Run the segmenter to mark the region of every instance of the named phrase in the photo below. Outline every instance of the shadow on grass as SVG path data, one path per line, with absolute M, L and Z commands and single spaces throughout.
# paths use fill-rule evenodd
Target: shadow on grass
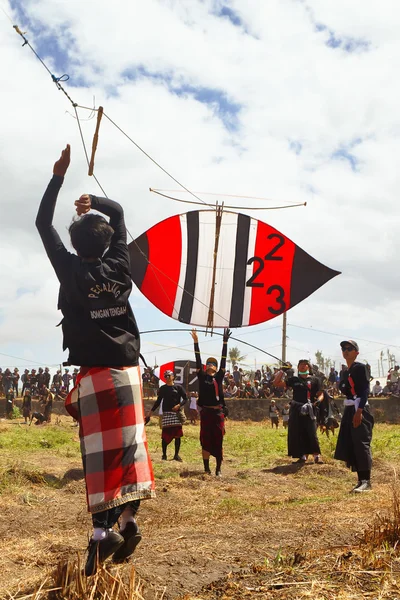
M 72 468 L 67 471 L 66 471 L 61 479 L 67 483 L 70 481 L 77 481 L 83 479 L 84 479 L 84 472 L 82 468 Z
M 204 470 L 193 470 L 183 469 L 179 474 L 180 477 L 183 478 L 195 477 L 204 479 L 210 477 L 209 475 L 205 474 Z
M 298 463 L 294 462 L 289 464 L 283 465 L 279 465 L 270 469 L 263 469 L 262 472 L 265 473 L 271 473 L 275 474 L 284 475 L 294 474 L 298 472 L 305 467 L 307 463 L 301 462 L 303 463 Z

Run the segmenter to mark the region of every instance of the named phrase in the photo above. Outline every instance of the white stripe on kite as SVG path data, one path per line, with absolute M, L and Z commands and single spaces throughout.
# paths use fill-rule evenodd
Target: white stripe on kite
M 235 257 L 236 241 L 238 217 L 237 213 L 231 213 L 227 212 L 222 214 L 222 221 L 219 240 L 216 275 L 216 279 L 214 303 L 214 317 L 213 324 L 217 327 L 227 327 L 229 324 L 231 304 L 231 298 L 233 290 L 233 278 L 235 262 Z
M 252 287 L 246 287 L 245 290 L 244 302 L 243 315 L 242 326 L 246 326 L 249 325 L 250 317 L 251 306 L 252 296 Z M 257 233 L 258 221 L 254 219 L 251 219 L 250 224 L 249 236 L 248 253 L 248 259 L 254 256 L 255 251 L 256 239 Z M 246 283 L 253 274 L 254 264 L 250 264 L 252 265 L 247 265 L 246 274 Z
M 180 220 L 181 240 L 181 259 L 179 279 L 175 299 L 172 315 L 173 318 L 178 319 L 181 305 L 185 282 L 187 263 L 187 224 L 186 213 L 179 216 Z M 167 247 L 166 252 L 167 254 Z
M 197 272 L 191 323 L 203 326 L 208 320 L 208 314 L 210 299 L 210 293 L 212 282 L 212 270 L 208 265 L 213 265 L 213 258 L 215 239 L 215 211 L 199 211 L 199 228 L 198 259 Z

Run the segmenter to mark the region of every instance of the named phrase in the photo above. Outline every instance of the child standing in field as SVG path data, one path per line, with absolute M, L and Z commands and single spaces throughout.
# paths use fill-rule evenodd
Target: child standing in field
M 58 306 L 62 313 L 63 349 L 69 348 L 68 364 L 81 366 L 76 381 L 76 385 L 66 398 L 66 409 L 79 423 L 79 433 L 87 494 L 88 510 L 92 515 L 93 531 L 89 544 L 85 572 L 88 577 L 96 572 L 98 563 L 113 555 L 114 562 L 121 562 L 131 555 L 141 538 L 135 518 L 141 499 L 154 497 L 154 478 L 146 440 L 139 365 L 140 337 L 134 316 L 128 300 L 132 287 L 129 256 L 123 210 L 119 204 L 111 200 L 83 194 L 75 203 L 78 219 L 73 221 L 69 228 L 71 243 L 78 254 L 72 254 L 66 249 L 52 223 L 58 194 L 70 162 L 70 148 L 68 144 L 60 158 L 54 165 L 53 175 L 40 204 L 36 224 L 48 256 L 60 283 Z M 93 209 L 109 217 L 109 222 L 101 215 L 89 213 Z M 119 532 L 112 529 L 119 519 Z
M 282 418 L 283 426 L 286 430 L 287 429 L 289 420 L 290 405 L 287 402 L 284 406 L 284 407 L 282 410 Z
M 274 427 L 278 428 L 279 426 L 279 411 L 276 405 L 275 400 L 271 400 L 270 406 L 269 409 L 269 416 L 271 421 L 271 425 L 273 429 Z
M 198 412 L 197 405 L 197 399 L 198 395 L 197 392 L 192 392 L 190 398 L 190 404 L 189 408 L 190 414 L 190 421 L 192 425 L 197 425 Z

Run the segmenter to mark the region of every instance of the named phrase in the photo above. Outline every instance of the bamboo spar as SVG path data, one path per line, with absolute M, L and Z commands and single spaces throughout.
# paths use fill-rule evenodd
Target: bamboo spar
M 93 175 L 95 154 L 97 149 L 98 139 L 100 124 L 103 114 L 103 108 L 101 105 L 98 109 L 96 128 L 95 131 L 92 144 L 92 151 L 89 166 L 88 173 L 89 177 Z

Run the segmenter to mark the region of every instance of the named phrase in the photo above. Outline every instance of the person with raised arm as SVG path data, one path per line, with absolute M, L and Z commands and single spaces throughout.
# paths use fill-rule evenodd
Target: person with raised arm
M 87 495 L 88 509 L 92 515 L 93 533 L 89 543 L 85 572 L 88 577 L 96 572 L 98 563 L 111 556 L 115 562 L 121 562 L 131 555 L 141 538 L 135 518 L 141 499 L 154 497 L 154 478 L 145 435 L 143 404 L 139 366 L 140 338 L 134 315 L 128 300 L 132 285 L 123 209 L 117 202 L 85 193 L 75 203 L 77 215 L 68 229 L 76 255 L 67 250 L 53 225 L 53 219 L 57 198 L 70 162 L 70 146 L 66 145 L 58 161 L 54 164 L 53 175 L 40 204 L 36 224 L 48 256 L 60 283 L 58 306 L 62 313 L 63 350 L 69 349 L 68 365 L 81 366 L 75 385 L 65 400 L 67 412 L 79 422 L 79 432 Z M 101 215 L 91 213 L 93 209 L 109 217 L 109 221 Z M 119 532 L 113 529 L 119 518 Z
M 216 476 L 220 477 L 223 458 L 223 438 L 225 434 L 225 418 L 227 411 L 223 391 L 223 382 L 225 371 L 228 341 L 231 334 L 230 330 L 226 328 L 224 332 L 221 358 L 219 371 L 217 358 L 212 357 L 208 358 L 204 370 L 201 359 L 197 331 L 193 328 L 191 335 L 194 342 L 194 348 L 199 386 L 199 394 L 197 403 L 200 410 L 200 440 L 205 473 L 211 474 L 209 463 L 211 454 L 216 458 Z

